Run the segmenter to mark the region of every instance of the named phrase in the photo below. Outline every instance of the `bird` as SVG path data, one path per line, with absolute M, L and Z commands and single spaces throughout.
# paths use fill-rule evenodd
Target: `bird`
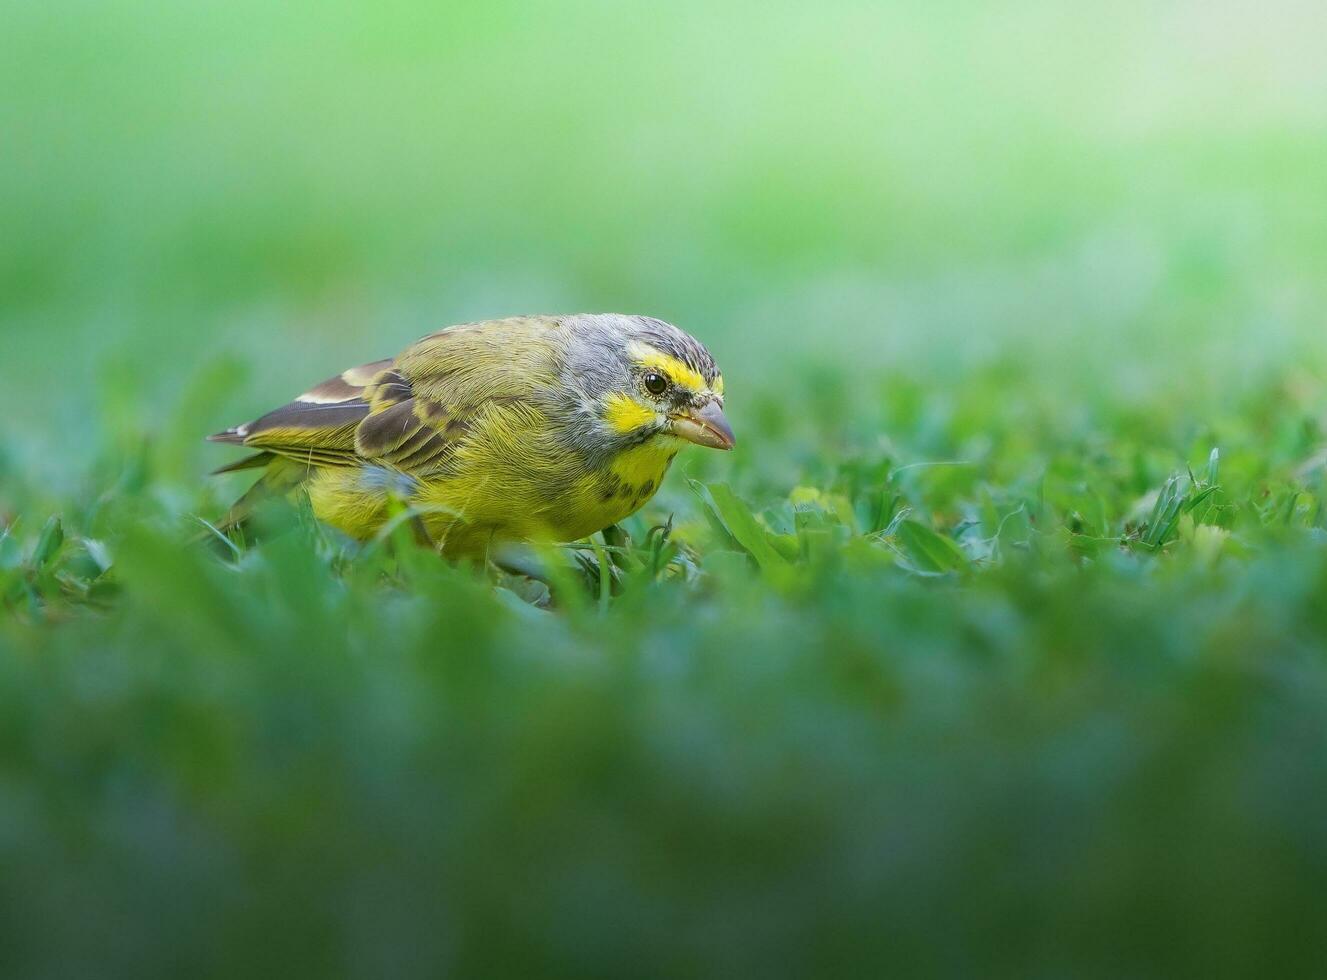
M 399 513 L 410 513 L 417 532 L 448 559 L 484 558 L 498 544 L 577 541 L 625 520 L 655 495 L 679 450 L 691 445 L 731 451 L 736 439 L 725 414 L 724 380 L 707 347 L 675 325 L 656 318 L 625 314 L 520 315 L 450 326 L 421 339 L 395 357 L 348 369 L 259 418 L 208 437 L 211 441 L 246 447 L 257 452 L 216 472 L 262 469 L 264 473 L 219 526 L 227 532 L 244 527 L 258 502 L 269 496 L 307 493 L 315 518 L 362 542 L 379 535 Z

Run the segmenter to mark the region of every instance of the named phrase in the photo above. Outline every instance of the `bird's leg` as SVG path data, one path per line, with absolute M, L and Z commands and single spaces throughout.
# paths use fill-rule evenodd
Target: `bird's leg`
M 611 549 L 616 548 L 624 548 L 630 545 L 630 536 L 619 524 L 612 524 L 602 530 L 602 535 L 606 546 Z
M 601 587 L 601 575 L 608 575 L 611 583 L 617 578 L 617 571 L 609 558 L 604 569 L 586 550 L 542 547 L 520 542 L 495 542 L 489 549 L 488 560 L 499 572 L 539 583 L 547 587 L 553 600 L 563 590 L 584 588 L 591 593 L 597 593 Z
M 550 572 L 548 550 L 540 549 L 523 542 L 493 542 L 488 553 L 489 560 L 499 571 L 536 580 L 551 586 L 558 576 Z M 568 561 L 564 567 L 569 571 L 572 566 Z
M 422 516 L 415 512 L 410 519 L 410 525 L 417 544 L 431 550 L 440 551 L 440 545 L 434 541 L 423 521 Z

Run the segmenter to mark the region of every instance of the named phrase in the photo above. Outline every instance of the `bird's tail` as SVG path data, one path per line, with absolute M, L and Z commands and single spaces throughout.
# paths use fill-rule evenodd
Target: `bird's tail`
M 304 483 L 311 470 L 306 466 L 271 452 L 261 452 L 216 470 L 214 475 L 261 468 L 265 472 L 231 507 L 219 522 L 207 525 L 207 529 L 196 538 L 195 542 L 221 537 L 229 541 L 237 537 L 250 541 L 261 535 L 257 518 L 266 505 L 289 497 Z

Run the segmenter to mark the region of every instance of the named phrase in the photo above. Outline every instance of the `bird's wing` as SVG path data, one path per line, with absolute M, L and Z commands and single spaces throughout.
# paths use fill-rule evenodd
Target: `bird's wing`
M 371 412 L 369 396 L 377 379 L 393 370 L 394 360 L 388 359 L 350 369 L 310 389 L 290 403 L 269 413 L 254 421 L 211 436 L 210 440 L 260 449 L 269 454 L 293 459 L 317 466 L 355 465 L 355 429 Z M 225 468 L 231 470 L 259 464 L 257 456 Z
M 380 377 L 369 395 L 370 412 L 355 431 L 355 448 L 360 457 L 410 473 L 425 474 L 442 469 L 473 429 L 503 430 L 502 421 L 533 412 L 528 400 L 535 389 L 553 383 L 560 368 L 551 335 L 558 323 L 554 317 L 523 317 L 461 325 L 424 338 L 397 358 L 391 371 Z
M 414 474 L 440 470 L 473 426 L 503 412 L 520 412 L 533 387 L 548 380 L 559 369 L 550 335 L 559 322 L 549 317 L 526 317 L 459 325 L 432 335 L 407 348 L 399 357 L 354 368 L 311 389 L 292 402 L 250 423 L 210 437 L 215 441 L 242 445 L 316 466 L 344 466 L 375 462 Z M 260 464 L 255 457 L 230 467 Z

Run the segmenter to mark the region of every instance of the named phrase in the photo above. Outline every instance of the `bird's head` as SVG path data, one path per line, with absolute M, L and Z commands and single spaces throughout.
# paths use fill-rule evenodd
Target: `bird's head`
M 663 321 L 639 316 L 597 315 L 574 318 L 567 357 L 596 428 L 603 437 L 622 447 L 656 439 L 682 441 L 725 451 L 734 447 L 735 436 L 724 414 L 724 383 L 713 358 L 703 345 L 678 328 Z

